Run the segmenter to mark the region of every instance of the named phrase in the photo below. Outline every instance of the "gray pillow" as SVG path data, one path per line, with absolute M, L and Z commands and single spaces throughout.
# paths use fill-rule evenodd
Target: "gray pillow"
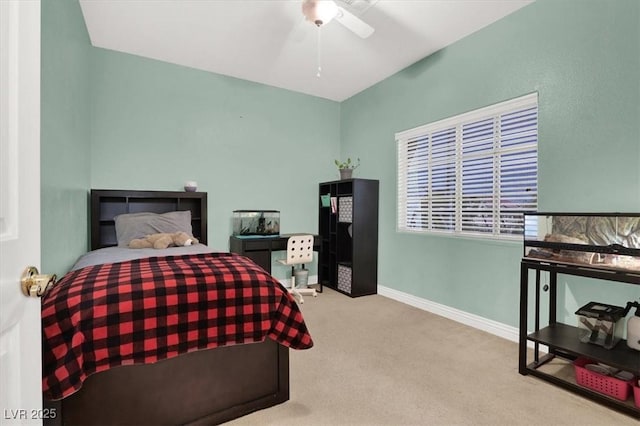
M 184 232 L 192 236 L 191 211 L 175 211 L 161 214 L 148 212 L 126 214 L 122 214 L 115 217 L 115 221 L 116 235 L 119 247 L 127 247 L 132 239 L 143 238 L 150 234 Z

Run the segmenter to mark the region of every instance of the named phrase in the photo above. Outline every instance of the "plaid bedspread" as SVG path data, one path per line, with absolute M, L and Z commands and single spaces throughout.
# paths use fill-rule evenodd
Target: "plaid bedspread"
M 228 345 L 263 341 L 267 337 L 293 349 L 312 348 L 313 343 L 298 307 L 291 296 L 281 284 L 262 269 L 245 257 L 229 253 L 206 253 L 189 255 L 154 257 L 86 267 L 66 274 L 42 300 L 43 350 L 43 391 L 47 399 L 60 399 L 75 392 L 89 375 L 120 365 L 151 363 L 192 351 Z

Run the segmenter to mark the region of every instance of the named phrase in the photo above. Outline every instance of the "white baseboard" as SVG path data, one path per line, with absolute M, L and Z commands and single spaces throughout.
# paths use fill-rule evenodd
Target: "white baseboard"
M 452 320 L 475 328 L 517 343 L 519 340 L 519 333 L 517 328 L 473 314 L 415 296 L 393 289 L 384 286 L 378 285 L 378 294 L 426 311 Z

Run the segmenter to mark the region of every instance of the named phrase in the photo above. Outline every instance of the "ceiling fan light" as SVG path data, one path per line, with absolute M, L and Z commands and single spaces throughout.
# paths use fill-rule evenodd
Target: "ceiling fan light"
M 302 5 L 302 11 L 307 20 L 314 23 L 319 26 L 329 23 L 334 18 L 338 15 L 338 7 L 334 1 L 330 0 L 305 0 Z

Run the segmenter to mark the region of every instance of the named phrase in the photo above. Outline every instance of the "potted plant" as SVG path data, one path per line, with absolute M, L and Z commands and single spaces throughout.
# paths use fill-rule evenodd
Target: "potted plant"
M 358 158 L 356 162 L 352 162 L 351 158 L 349 158 L 345 161 L 340 161 L 336 159 L 335 162 L 336 165 L 339 170 L 341 179 L 351 179 L 353 170 L 360 166 L 360 159 Z

